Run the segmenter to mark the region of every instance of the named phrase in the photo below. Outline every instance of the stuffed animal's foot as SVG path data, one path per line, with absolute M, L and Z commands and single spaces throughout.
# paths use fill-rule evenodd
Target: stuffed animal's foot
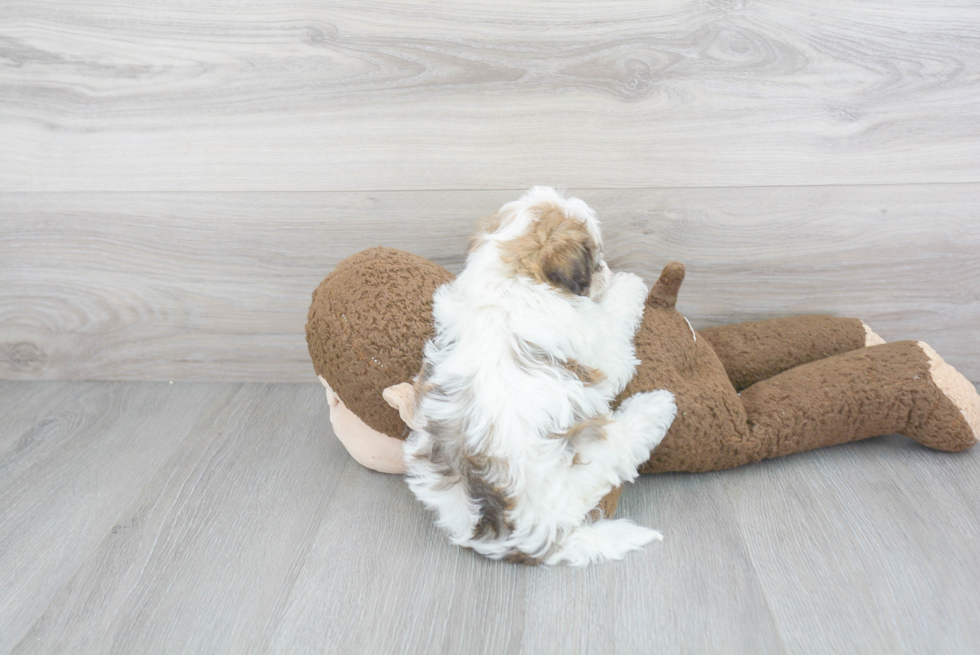
M 936 405 L 921 424 L 912 426 L 906 431 L 908 435 L 928 447 L 954 452 L 964 450 L 975 445 L 980 438 L 980 396 L 973 384 L 946 362 L 925 342 L 916 342 L 929 359 L 929 377 L 931 382 L 942 393 Z M 962 419 L 950 425 L 941 418 L 946 413 L 958 414 Z M 948 412 L 949 408 L 953 408 L 956 412 Z
M 747 462 L 894 433 L 903 434 L 930 448 L 952 452 L 966 450 L 977 442 L 980 419 L 980 398 L 972 384 L 922 342 L 899 341 L 856 349 L 793 368 L 769 379 L 757 382 L 741 392 L 749 433 L 742 445 L 742 461 Z
M 550 565 L 563 563 L 575 566 L 582 566 L 601 561 L 622 559 L 628 552 L 640 549 L 651 541 L 664 539 L 661 533 L 635 524 L 622 518 L 614 520 L 601 520 L 591 524 L 585 524 L 577 527 L 564 538 L 558 550 L 546 557 L 543 563 Z
M 867 324 L 862 321 L 860 322 L 865 332 L 865 347 L 884 344 L 887 342 L 872 330 Z

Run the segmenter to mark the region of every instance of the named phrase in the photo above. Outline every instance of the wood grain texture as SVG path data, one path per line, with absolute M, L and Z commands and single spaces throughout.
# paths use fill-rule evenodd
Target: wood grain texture
M 314 377 L 305 344 L 304 327 L 311 292 L 340 259 L 375 244 L 399 247 L 436 261 L 457 273 L 476 220 L 521 193 L 512 191 L 255 194 L 0 194 L 0 379 L 69 379 L 305 381 Z M 652 282 L 667 261 L 682 260 L 689 269 L 678 307 L 699 327 L 787 315 L 819 313 L 862 317 L 887 340 L 923 339 L 972 380 L 980 380 L 980 221 L 976 216 L 980 185 L 945 185 L 691 189 L 572 190 L 596 208 L 604 224 L 607 255 L 613 267 L 634 271 Z
M 582 2 L 364 2 L 350 0 L 222 3 L 86 0 L 79 2 L 5 2 L 0 25 L 0 143 L 0 191 L 254 191 L 520 188 L 538 183 L 601 187 L 795 185 L 952 182 L 980 182 L 980 129 L 977 84 L 980 77 L 980 6 L 966 2 L 756 2 L 701 0 Z
M 641 557 L 630 557 L 623 563 L 603 569 L 550 569 L 530 577 L 522 652 L 635 653 L 674 652 L 699 653 L 787 653 L 739 529 L 733 521 L 731 506 L 717 476 L 668 475 L 649 476 L 626 488 L 617 515 L 665 532 L 664 541 L 647 547 Z
M 401 477 L 376 473 L 355 465 L 344 469 L 336 495 L 306 557 L 270 649 L 280 653 L 329 651 L 342 653 L 485 652 L 514 652 L 512 634 L 505 626 L 519 627 L 524 612 L 523 569 L 485 560 L 451 545 L 433 528 L 430 515 L 413 499 Z M 479 625 L 494 626 L 493 630 L 479 630 Z
M 117 529 L 120 514 L 162 462 L 174 453 L 193 428 L 202 431 L 201 421 L 207 423 L 209 413 L 228 402 L 232 384 L 202 395 L 187 385 L 148 384 L 137 387 L 108 383 L 54 387 L 61 393 L 53 394 L 41 383 L 22 383 L 37 398 L 26 397 L 16 405 L 20 417 L 3 422 L 0 445 L 0 519 L 0 651 L 9 653 L 80 565 L 87 560 L 106 536 Z M 0 398 L 21 393 L 6 382 L 0 388 Z
M 212 397 L 236 390 L 230 385 L 207 387 L 196 385 L 185 390 L 211 400 L 215 414 L 171 457 L 158 460 L 159 472 L 146 478 L 144 488 L 116 518 L 116 524 L 81 566 L 60 587 L 44 614 L 34 624 L 13 652 L 262 652 L 275 625 L 308 546 L 343 469 L 350 461 L 339 442 L 321 428 L 326 416 L 321 388 L 289 385 L 252 385 L 238 392 L 233 403 L 215 402 Z
M 647 498 L 657 497 L 659 524 L 637 510 L 653 503 L 635 497 L 617 513 L 656 527 L 675 526 L 672 539 L 648 548 L 646 553 L 608 566 L 583 569 L 519 567 L 482 558 L 469 551 L 448 546 L 444 536 L 432 529 L 433 517 L 420 507 L 400 480 L 355 467 L 346 469 L 339 490 L 296 584 L 273 645 L 274 652 L 401 653 L 513 653 L 668 652 L 681 646 L 688 652 L 784 652 L 723 492 L 716 481 L 689 479 L 671 487 L 661 486 Z
M 0 397 L 18 402 L 0 405 L 0 651 L 15 653 L 112 652 L 525 653 L 812 653 L 817 652 L 964 653 L 980 642 L 974 608 L 980 603 L 980 450 L 939 454 L 896 435 L 814 451 L 723 472 L 645 476 L 624 491 L 619 514 L 663 531 L 666 539 L 620 561 L 584 569 L 528 567 L 493 562 L 451 546 L 399 477 L 374 473 L 355 464 L 330 432 L 323 390 L 318 386 L 214 383 L 3 382 Z M 22 439 L 24 425 L 38 428 Z
M 751 558 L 787 648 L 793 652 L 957 653 L 972 650 L 980 643 L 980 627 L 974 619 L 977 604 L 978 552 L 977 485 L 964 482 L 959 473 L 980 471 L 976 451 L 961 458 L 927 450 L 901 437 L 893 436 L 854 444 L 842 452 L 832 449 L 774 460 L 755 475 L 735 475 L 724 482 Z

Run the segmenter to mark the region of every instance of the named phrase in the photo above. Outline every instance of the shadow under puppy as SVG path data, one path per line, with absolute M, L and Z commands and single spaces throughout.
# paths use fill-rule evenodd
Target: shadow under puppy
M 605 519 L 593 510 L 610 489 L 632 479 L 666 433 L 677 411 L 672 393 L 664 390 L 634 394 L 613 413 L 609 405 L 633 377 L 637 363 L 632 339 L 643 315 L 646 288 L 638 275 L 611 272 L 604 261 L 598 219 L 582 200 L 564 197 L 549 187 L 535 187 L 488 219 L 472 242 L 463 273 L 438 289 L 432 302 L 436 336 L 425 345 L 422 370 L 412 383 L 386 389 L 384 399 L 397 408 L 412 430 L 405 447 L 407 482 L 415 495 L 438 514 L 437 521 L 455 544 L 470 547 L 488 557 L 530 563 L 583 565 L 607 559 L 617 559 L 662 535 L 624 520 Z

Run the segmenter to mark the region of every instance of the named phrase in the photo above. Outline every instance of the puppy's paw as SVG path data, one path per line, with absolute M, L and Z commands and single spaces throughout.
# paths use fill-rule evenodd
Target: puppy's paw
M 617 272 L 612 275 L 609 286 L 602 301 L 603 306 L 622 315 L 624 319 L 632 319 L 638 321 L 643 311 L 647 290 L 642 278 L 634 274 L 626 272 Z
M 640 276 L 633 273 L 623 271 L 619 271 L 612 274 L 612 285 L 618 287 L 622 287 L 624 292 L 628 292 L 631 296 L 635 296 L 639 295 L 645 298 L 647 292 L 645 284 Z
M 575 566 L 582 566 L 595 562 L 622 559 L 628 552 L 641 549 L 653 540 L 662 540 L 663 536 L 658 532 L 635 524 L 622 518 L 614 520 L 601 520 L 595 523 L 579 526 L 565 537 L 559 549 L 547 558 L 544 563 L 549 565 L 563 563 Z
M 632 273 L 619 271 L 613 274 L 610 285 L 612 289 L 616 289 L 618 295 L 625 300 L 630 301 L 629 304 L 642 306 L 645 300 L 647 293 L 647 288 L 641 277 Z
M 615 415 L 616 424 L 620 424 L 628 438 L 635 441 L 646 450 L 638 454 L 644 462 L 650 453 L 663 439 L 674 419 L 677 411 L 674 395 L 665 389 L 656 391 L 639 393 L 626 399 L 620 406 Z

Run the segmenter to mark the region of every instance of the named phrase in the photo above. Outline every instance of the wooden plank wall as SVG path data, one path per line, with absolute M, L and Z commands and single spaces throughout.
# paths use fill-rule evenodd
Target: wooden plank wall
M 457 271 L 474 221 L 535 183 L 566 185 L 596 208 L 605 224 L 610 262 L 651 279 L 672 258 L 689 265 L 680 306 L 697 327 L 811 311 L 862 317 L 887 339 L 923 338 L 975 382 L 980 376 L 980 6 L 969 2 L 761 2 L 706 0 L 583 2 L 386 2 L 81 0 L 74 2 L 5 2 L 0 17 L 0 377 L 10 379 L 147 379 L 313 381 L 302 332 L 311 290 L 340 259 L 376 243 L 409 249 Z

